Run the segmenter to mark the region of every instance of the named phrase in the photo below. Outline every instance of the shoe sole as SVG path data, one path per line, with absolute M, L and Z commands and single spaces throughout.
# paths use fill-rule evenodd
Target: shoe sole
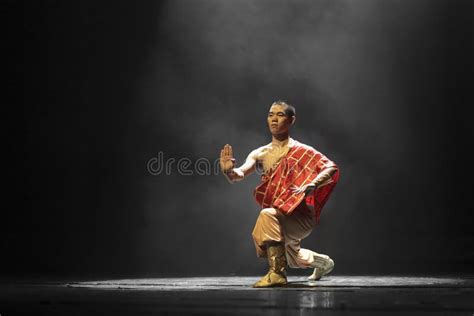
M 289 283 L 284 283 L 280 284 L 273 284 L 266 286 L 251 286 L 254 288 L 267 288 L 278 287 L 282 287 L 288 284 Z

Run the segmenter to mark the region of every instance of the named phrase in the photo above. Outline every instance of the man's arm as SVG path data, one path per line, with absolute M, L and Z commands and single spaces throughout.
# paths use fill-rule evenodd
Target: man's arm
M 256 156 L 257 150 L 252 151 L 248 156 L 244 164 L 238 168 L 234 168 L 235 160 L 233 157 L 232 147 L 229 145 L 227 143 L 221 151 L 221 155 L 220 162 L 221 170 L 225 176 L 229 183 L 237 182 L 242 180 L 249 175 L 255 170 L 256 166 Z
M 324 170 L 320 173 L 318 175 L 312 183 L 315 185 L 315 188 L 318 188 L 330 183 L 329 179 L 330 180 L 334 174 L 339 169 L 336 167 L 331 167 Z
M 294 193 L 298 193 L 305 192 L 305 195 L 307 195 L 312 191 L 317 188 L 323 187 L 324 186 L 332 182 L 332 177 L 334 173 L 338 171 L 338 168 L 334 166 L 335 167 L 330 167 L 320 172 L 313 182 L 311 182 L 307 184 L 300 187 L 297 187 L 293 186 Z
M 230 184 L 231 183 L 241 181 L 249 175 L 253 173 L 255 171 L 256 167 L 256 150 L 254 150 L 247 156 L 246 160 L 243 165 L 237 168 L 233 168 L 229 171 L 227 172 L 223 172 Z

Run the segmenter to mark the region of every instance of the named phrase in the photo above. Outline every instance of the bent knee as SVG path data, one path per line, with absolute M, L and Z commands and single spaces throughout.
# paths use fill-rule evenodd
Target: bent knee
M 277 211 L 273 208 L 265 208 L 260 211 L 260 216 L 275 216 L 277 215 Z

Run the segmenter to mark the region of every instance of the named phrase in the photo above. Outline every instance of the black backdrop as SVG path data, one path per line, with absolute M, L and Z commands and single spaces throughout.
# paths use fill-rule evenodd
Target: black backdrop
M 473 1 L 183 1 L 108 1 L 8 1 L 8 30 L 4 49 L 9 53 L 6 110 L 5 155 L 12 160 L 4 169 L 8 188 L 1 226 L 2 275 L 113 276 L 148 276 L 261 274 L 265 268 L 264 261 L 256 259 L 250 234 L 259 210 L 252 198 L 252 191 L 259 180 L 256 174 L 243 183 L 229 185 L 222 176 L 211 172 L 201 176 L 192 167 L 199 161 L 215 162 L 222 144 L 232 143 L 239 164 L 251 150 L 272 140 L 265 125 L 266 112 L 273 101 L 281 98 L 297 106 L 297 121 L 291 136 L 320 150 L 339 165 L 342 177 L 322 216 L 321 223 L 302 245 L 330 255 L 336 261 L 336 274 L 393 274 L 472 273 L 474 261 L 472 219 L 472 128 L 473 40 Z M 174 163 L 168 173 L 150 174 L 146 164 L 162 154 L 164 160 L 188 158 L 192 175 L 181 174 Z

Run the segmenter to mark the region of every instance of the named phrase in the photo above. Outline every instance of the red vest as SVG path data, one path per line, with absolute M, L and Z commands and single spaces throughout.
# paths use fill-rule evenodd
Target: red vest
M 319 221 L 321 210 L 328 199 L 339 178 L 339 170 L 334 173 L 328 184 L 314 190 L 305 198 L 305 193 L 295 194 L 289 189 L 292 185 L 299 187 L 314 181 L 319 173 L 328 168 L 337 167 L 335 164 L 322 154 L 310 146 L 295 141 L 295 145 L 290 148 L 286 156 L 282 158 L 275 170 L 271 170 L 261 177 L 262 181 L 254 191 L 254 196 L 258 204 L 263 208 L 273 207 L 278 209 L 285 214 L 290 214 L 305 199 L 307 204 L 314 207 L 317 223 Z

